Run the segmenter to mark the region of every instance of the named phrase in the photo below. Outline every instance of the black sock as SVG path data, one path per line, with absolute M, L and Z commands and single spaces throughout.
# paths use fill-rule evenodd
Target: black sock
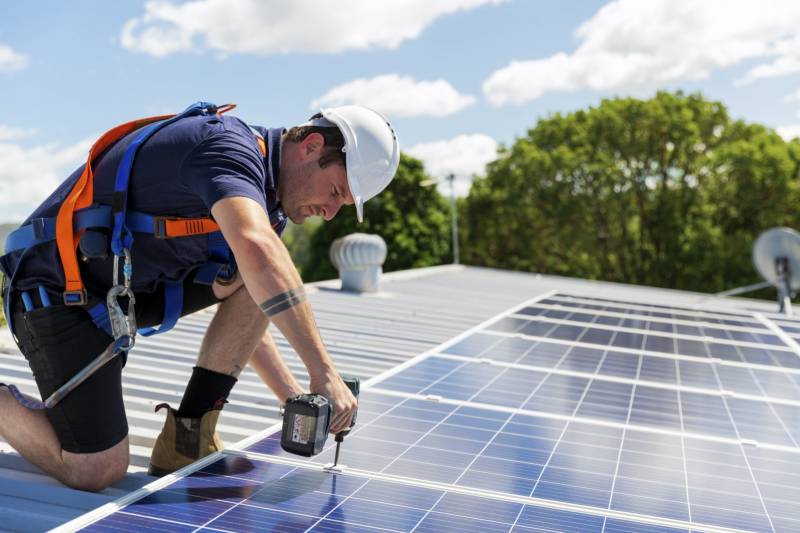
M 179 417 L 200 418 L 208 411 L 212 409 L 219 400 L 224 401 L 237 381 L 235 377 L 223 374 L 195 366 L 191 377 L 184 393 L 178 412 Z

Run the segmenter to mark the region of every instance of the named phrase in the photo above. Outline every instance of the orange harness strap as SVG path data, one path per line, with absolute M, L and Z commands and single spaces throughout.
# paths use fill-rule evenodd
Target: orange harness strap
M 86 292 L 81 278 L 76 251 L 79 237 L 73 228 L 73 220 L 74 212 L 90 206 L 93 200 L 93 174 L 92 163 L 94 158 L 119 139 L 141 127 L 156 121 L 170 118 L 175 115 L 166 115 L 132 121 L 118 126 L 103 134 L 95 143 L 90 150 L 84 170 L 70 193 L 59 208 L 56 223 L 56 235 L 57 245 L 65 276 L 65 294 L 72 293 L 78 295 L 83 304 L 86 300 Z
M 79 239 L 79 233 L 73 229 L 74 212 L 89 207 L 93 200 L 93 173 L 92 164 L 95 158 L 107 148 L 120 139 L 138 129 L 154 122 L 171 118 L 176 115 L 163 115 L 136 120 L 117 126 L 103 134 L 94 144 L 90 150 L 84 170 L 71 191 L 60 207 L 56 219 L 56 241 L 65 276 L 65 299 L 69 293 L 78 298 L 69 302 L 73 304 L 86 304 L 86 292 L 80 273 L 76 251 Z M 154 235 L 158 238 L 168 238 L 211 233 L 219 230 L 219 226 L 210 218 L 194 218 L 154 217 Z M 266 156 L 267 152 L 264 139 L 257 135 L 256 139 L 262 155 Z M 219 107 L 217 114 L 220 115 L 234 108 L 234 103 Z

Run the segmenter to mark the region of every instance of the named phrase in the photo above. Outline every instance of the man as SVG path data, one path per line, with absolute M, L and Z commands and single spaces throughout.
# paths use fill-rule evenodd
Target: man
M 140 328 L 160 324 L 163 329 L 180 316 L 220 303 L 203 340 L 198 360 L 177 411 L 168 406 L 166 423 L 151 456 L 151 473 L 162 476 L 222 447 L 214 429 L 222 405 L 248 361 L 281 401 L 303 391 L 280 356 L 267 328 L 270 320 L 280 329 L 304 362 L 309 374 L 311 392 L 322 394 L 336 406 L 330 430 L 333 434 L 348 427 L 357 402 L 337 373 L 318 332 L 298 274 L 280 237 L 287 218 L 298 224 L 310 216 L 334 217 L 342 205 L 353 204 L 361 221 L 364 201 L 381 192 L 390 182 L 399 164 L 399 147 L 393 129 L 378 113 L 356 105 L 322 110 L 307 123 L 289 130 L 251 127 L 236 118 L 202 106 L 148 130 L 135 122 L 116 139 L 102 137 L 90 154 L 90 164 L 75 171 L 8 240 L 0 265 L 5 273 L 7 315 L 19 347 L 28 360 L 44 399 L 112 344 L 106 294 L 114 284 L 117 227 L 134 227 L 137 215 L 148 222 L 127 241 L 132 264 L 130 287 L 135 296 L 135 318 Z M 6 387 L 0 387 L 0 435 L 30 461 L 72 488 L 100 490 L 119 480 L 127 471 L 129 448 L 121 387 L 122 355 L 111 360 L 51 409 L 32 410 Z M 90 181 L 91 200 L 67 227 L 67 237 L 77 236 L 80 291 L 71 290 L 70 255 L 76 249 L 55 231 L 85 178 Z M 93 228 L 87 213 L 100 213 L 109 220 L 107 205 L 128 226 L 109 222 Z M 177 216 L 191 231 L 167 238 Z M 220 240 L 203 227 L 221 230 L 227 264 L 220 265 Z

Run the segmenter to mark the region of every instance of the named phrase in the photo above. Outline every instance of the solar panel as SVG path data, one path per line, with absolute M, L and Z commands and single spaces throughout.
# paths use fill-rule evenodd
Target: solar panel
M 333 441 L 321 454 L 304 461 L 281 450 L 279 432 L 267 432 L 225 452 L 218 460 L 90 525 L 90 531 L 158 529 L 164 530 L 405 531 L 799 531 L 800 519 L 800 355 L 777 334 L 768 319 L 749 314 L 647 304 L 556 294 L 522 305 L 369 384 L 361 393 L 358 423 L 343 445 L 344 472 L 328 473 L 321 468 L 333 460 Z
M 602 516 L 551 508 L 544 508 L 508 501 L 342 474 L 330 474 L 295 466 L 289 466 L 240 457 L 225 457 L 163 490 L 139 500 L 122 510 L 87 527 L 86 531 L 116 531 L 129 529 L 169 531 L 248 531 L 267 530 L 287 532 L 318 531 L 418 531 L 422 532 L 505 531 L 533 532 L 538 531 L 584 531 L 601 529 L 605 520 Z M 632 531 L 677 532 L 685 530 L 616 519 L 607 522 L 607 531 Z

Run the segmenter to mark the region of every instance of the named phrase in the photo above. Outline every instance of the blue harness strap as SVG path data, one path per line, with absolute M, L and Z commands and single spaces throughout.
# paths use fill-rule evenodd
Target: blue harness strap
M 104 330 L 109 336 L 113 337 L 108 310 L 107 306 L 105 302 L 100 302 L 93 306 L 88 308 L 87 311 L 90 315 L 95 325 L 99 328 Z
M 159 328 L 149 327 L 137 329 L 137 333 L 147 337 L 168 331 L 174 327 L 179 319 L 183 308 L 183 283 L 179 281 L 167 281 L 164 286 L 164 301 L 165 301 L 163 318 Z M 87 310 L 96 326 L 112 336 L 109 313 L 105 302 L 100 302 L 87 309 Z
M 150 327 L 138 329 L 138 333 L 146 337 L 166 332 L 174 327 L 180 317 L 183 306 L 183 281 L 169 281 L 164 284 L 165 304 L 163 317 L 159 329 Z
M 27 291 L 22 291 L 21 296 L 26 312 L 28 312 L 34 309 L 34 305 L 32 299 L 30 295 Z
M 44 287 L 40 285 L 38 288 L 38 292 L 39 294 L 42 307 L 49 307 L 51 306 L 51 302 L 48 294 Z
M 208 285 L 212 285 L 217 278 L 228 280 L 232 278 L 236 271 L 236 267 L 230 249 L 221 232 L 208 233 L 208 239 L 207 252 L 209 257 L 209 261 L 202 265 L 196 273 L 193 282 Z
M 7 236 L 4 249 L 6 254 L 25 249 L 41 244 L 52 241 L 56 239 L 56 217 L 51 218 L 38 218 L 31 221 L 31 223 L 16 229 Z M 111 206 L 97 206 L 81 210 L 76 212 L 74 226 L 76 232 L 89 228 L 105 228 L 110 230 L 113 226 Z M 131 210 L 126 212 L 126 228 L 132 232 L 154 234 L 155 221 L 157 217 Z
M 145 127 L 128 147 L 118 165 L 112 202 L 113 229 L 112 230 L 111 247 L 114 254 L 120 257 L 124 255 L 124 250 L 131 248 L 133 240 L 132 232 L 126 225 L 127 195 L 129 183 L 135 157 L 141 147 L 151 136 L 164 127 L 186 117 L 206 114 L 216 112 L 217 108 L 214 104 L 206 102 L 196 102 L 174 117 L 161 121 L 155 122 Z

